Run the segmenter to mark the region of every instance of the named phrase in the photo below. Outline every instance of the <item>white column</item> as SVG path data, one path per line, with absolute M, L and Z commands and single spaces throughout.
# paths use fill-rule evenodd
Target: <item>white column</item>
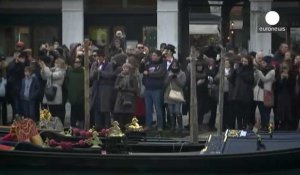
M 157 0 L 157 48 L 159 49 L 161 43 L 165 43 L 174 45 L 176 48 L 176 55 L 174 55 L 177 59 L 178 47 L 178 0 Z
M 266 54 L 272 53 L 271 52 L 271 41 L 272 43 L 271 37 L 271 33 L 259 33 L 258 34 L 257 29 L 261 23 L 262 25 L 265 18 L 265 14 L 272 9 L 272 1 L 274 0 L 250 0 L 250 34 L 249 51 L 262 51 Z
M 84 38 L 84 8 L 83 1 L 85 0 L 62 0 L 62 43 L 69 47 L 71 43 L 78 42 L 82 42 Z
M 210 10 L 211 14 L 218 16 L 221 16 L 221 12 L 223 1 L 208 1 L 208 2 L 210 6 Z

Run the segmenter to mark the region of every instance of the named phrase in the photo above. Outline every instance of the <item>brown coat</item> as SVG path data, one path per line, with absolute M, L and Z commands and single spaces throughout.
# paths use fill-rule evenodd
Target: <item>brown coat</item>
M 137 78 L 132 74 L 128 75 L 124 75 L 120 73 L 117 78 L 114 87 L 117 92 L 117 96 L 114 108 L 114 113 L 123 114 L 127 114 L 134 113 L 135 111 L 135 102 L 137 94 L 138 89 L 138 85 Z

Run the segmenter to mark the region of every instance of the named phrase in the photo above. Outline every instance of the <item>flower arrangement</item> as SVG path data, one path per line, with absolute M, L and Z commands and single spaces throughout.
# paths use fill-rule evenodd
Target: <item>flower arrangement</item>
M 103 145 L 102 141 L 100 140 L 98 136 L 98 132 L 97 131 L 93 131 L 91 136 L 85 139 L 82 139 L 77 142 L 63 141 L 61 141 L 59 142 L 53 139 L 51 139 L 49 140 L 48 138 L 45 140 L 44 147 L 52 147 L 61 148 L 66 150 L 71 149 L 75 147 L 76 148 L 81 148 L 89 146 L 92 148 L 101 148 L 101 145 Z
M 43 109 L 41 110 L 40 111 L 40 121 L 38 127 L 39 125 L 39 129 L 51 130 L 62 131 L 64 130 L 63 125 L 61 121 L 58 117 L 53 117 L 51 113 L 48 109 Z
M 49 110 L 45 109 L 41 109 L 43 110 L 40 110 L 40 120 L 43 121 L 50 121 L 52 117 L 52 115 Z

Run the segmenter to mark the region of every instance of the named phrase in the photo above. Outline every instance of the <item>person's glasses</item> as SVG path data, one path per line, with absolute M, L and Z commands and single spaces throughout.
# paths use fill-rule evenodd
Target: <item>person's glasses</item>
M 140 46 L 136 48 L 140 49 L 144 49 L 144 47 L 142 46 Z

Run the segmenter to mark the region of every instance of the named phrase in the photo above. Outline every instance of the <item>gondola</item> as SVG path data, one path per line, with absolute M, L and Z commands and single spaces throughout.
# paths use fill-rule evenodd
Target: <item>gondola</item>
M 69 150 L 64 150 L 53 148 L 45 148 L 24 142 L 15 144 L 16 149 L 11 151 L 0 151 L 0 163 L 2 167 L 9 168 L 13 167 L 24 168 L 39 168 L 46 169 L 69 170 L 84 169 L 100 171 L 129 172 L 149 172 L 154 171 L 165 172 L 208 172 L 213 173 L 224 172 L 228 173 L 255 172 L 283 170 L 299 168 L 300 154 L 300 133 L 296 132 L 274 132 L 271 138 L 269 133 L 265 132 L 260 133 L 260 141 L 257 135 L 250 131 L 245 133 L 241 136 L 244 131 L 235 131 L 236 135 L 231 135 L 227 132 L 220 136 L 212 136 L 207 139 L 205 147 L 197 145 L 195 150 L 189 149 L 194 145 L 182 140 L 170 139 L 160 140 L 152 138 L 147 141 L 143 140 L 131 142 L 128 140 L 125 142 L 113 142 L 120 148 L 121 152 L 109 152 L 103 153 L 101 149 L 81 148 L 76 148 Z M 147 145 L 154 148 L 150 151 L 138 145 Z M 161 151 L 167 147 L 173 147 L 173 151 Z M 103 142 L 109 142 L 109 138 L 102 138 Z M 53 137 L 59 136 L 52 133 Z M 49 132 L 45 135 L 52 135 Z M 60 136 L 61 140 L 65 136 Z M 134 146 L 139 148 L 137 151 Z

